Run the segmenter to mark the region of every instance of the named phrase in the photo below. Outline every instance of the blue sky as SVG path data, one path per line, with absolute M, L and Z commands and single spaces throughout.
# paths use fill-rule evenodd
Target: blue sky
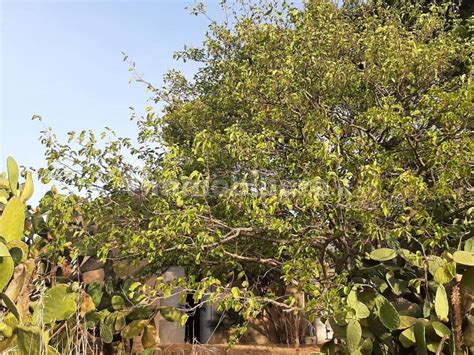
M 130 113 L 129 106 L 134 106 L 140 113 L 147 104 L 148 95 L 141 84 L 128 84 L 130 76 L 127 65 L 122 62 L 122 51 L 127 53 L 147 80 L 159 84 L 164 73 L 169 69 L 176 68 L 191 76 L 197 66 L 175 62 L 172 58 L 173 52 L 182 49 L 184 44 L 195 45 L 201 44 L 209 21 L 201 16 L 192 16 L 185 8 L 193 4 L 193 0 L 105 1 L 34 1 L 0 0 L 1 45 L 0 146 L 0 170 L 5 170 L 5 160 L 8 155 L 14 156 L 20 165 L 37 167 L 44 166 L 43 149 L 37 139 L 43 124 L 30 119 L 35 113 L 42 116 L 44 125 L 51 126 L 60 136 L 71 130 L 93 129 L 100 132 L 105 125 L 115 129 L 120 136 L 135 136 L 135 125 L 129 121 Z M 206 4 L 210 15 L 216 19 L 223 17 L 217 0 L 207 0 Z M 37 183 L 35 198 L 36 202 L 46 189 Z

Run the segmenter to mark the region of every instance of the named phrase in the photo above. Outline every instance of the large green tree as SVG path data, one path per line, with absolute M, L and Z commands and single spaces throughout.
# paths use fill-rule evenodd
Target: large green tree
M 191 81 L 175 70 L 167 74 L 164 88 L 156 88 L 135 73 L 135 79 L 146 84 L 154 101 L 163 107 L 161 113 L 148 106 L 143 117 L 136 117 L 138 132 L 137 141 L 116 137 L 108 130 L 98 142 L 92 132 L 71 133 L 69 143 L 60 143 L 49 130 L 43 136 L 49 166 L 41 171 L 45 180 L 53 179 L 72 187 L 81 193 L 47 195 L 43 205 L 51 205 L 49 223 L 57 243 L 74 242 L 81 248 L 86 244 L 98 249 L 98 255 L 150 262 L 144 273 L 157 274 L 174 264 L 186 267 L 185 285 L 192 289 L 198 302 L 207 293 L 225 309 L 232 309 L 248 320 L 260 315 L 271 306 L 311 315 L 328 315 L 339 305 L 340 292 L 364 259 L 364 253 L 380 247 L 405 248 L 435 253 L 454 248 L 472 235 L 472 136 L 473 102 L 471 18 L 462 19 L 456 7 L 408 5 L 352 4 L 340 7 L 328 1 L 313 0 L 300 9 L 279 2 L 237 11 L 235 17 L 224 23 L 211 22 L 202 47 L 186 49 L 176 55 L 177 59 L 197 61 L 202 66 Z M 71 225 L 80 214 L 82 222 L 71 232 Z M 302 291 L 307 296 L 304 305 L 296 295 Z

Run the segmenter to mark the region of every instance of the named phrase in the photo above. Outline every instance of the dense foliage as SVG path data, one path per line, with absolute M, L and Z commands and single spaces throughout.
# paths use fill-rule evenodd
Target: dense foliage
M 108 129 L 98 141 L 92 132 L 71 133 L 68 143 L 60 143 L 49 130 L 43 133 L 49 167 L 40 171 L 45 182 L 54 179 L 73 189 L 73 194 L 50 194 L 41 201 L 41 208 L 47 208 L 52 248 L 60 248 L 69 243 L 79 256 L 92 252 L 105 260 L 118 257 L 137 264 L 149 262 L 136 278 L 159 274 L 174 264 L 186 267 L 186 277 L 173 281 L 193 293 L 196 302 L 215 302 L 221 309 L 239 314 L 242 325 L 279 309 L 292 329 L 280 341 L 300 342 L 307 319 L 328 318 L 339 335 L 334 343 L 340 351 L 390 353 L 417 343 L 419 351 L 443 349 L 445 342 L 454 353 L 474 344 L 463 332 L 472 325 L 470 292 L 460 291 L 462 280 L 472 273 L 472 134 L 474 85 L 472 79 L 472 18 L 461 18 L 456 7 L 400 2 L 393 6 L 375 3 L 337 7 L 329 1 L 315 0 L 298 9 L 277 1 L 262 7 L 247 7 L 222 24 L 212 22 L 202 48 L 186 48 L 175 57 L 200 62 L 201 68 L 192 80 L 173 70 L 165 77 L 167 85 L 159 90 L 139 76 L 131 62 L 131 72 L 150 90 L 153 100 L 164 108 L 161 113 L 148 106 L 144 117 L 135 117 L 138 128 L 137 142 L 117 137 Z M 151 299 L 168 294 L 174 285 L 159 280 L 153 288 L 141 288 Z
M 96 259 L 93 253 L 82 253 L 82 257 L 73 256 L 73 249 L 67 244 L 60 247 L 51 246 L 53 237 L 47 227 L 48 209 L 31 209 L 26 203 L 33 193 L 33 183 L 31 171 L 26 173 L 25 183 L 19 184 L 20 173 L 15 159 L 8 157 L 8 173 L 0 174 L 0 203 L 2 213 L 0 219 L 0 352 L 8 351 L 22 354 L 97 353 L 102 349 L 105 354 L 114 352 L 111 346 L 114 337 L 120 341 L 121 349 L 130 351 L 132 347 L 131 338 L 141 336 L 141 346 L 145 349 L 155 348 L 156 329 L 152 318 L 159 311 L 170 321 L 176 320 L 172 310 L 162 307 L 151 306 L 143 296 L 133 292 L 138 285 L 131 278 L 133 271 L 129 269 L 103 278 L 96 277 L 86 284 L 82 276 L 90 270 L 110 267 L 111 263 L 105 264 L 96 263 L 91 266 L 86 262 Z M 53 190 L 45 196 L 55 195 Z

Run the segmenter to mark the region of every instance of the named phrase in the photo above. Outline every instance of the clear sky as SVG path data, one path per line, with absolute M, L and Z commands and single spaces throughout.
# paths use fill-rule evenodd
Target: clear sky
M 187 75 L 192 75 L 196 69 L 196 65 L 178 63 L 172 59 L 173 53 L 186 45 L 199 45 L 202 41 L 209 21 L 201 16 L 191 16 L 186 8 L 193 4 L 193 0 L 103 1 L 84 0 L 42 1 L 0 0 L 1 47 L 0 138 L 0 171 L 4 171 L 6 156 L 13 155 L 20 165 L 39 167 L 44 166 L 43 149 L 38 140 L 42 125 L 51 126 L 60 136 L 71 130 L 93 129 L 99 133 L 105 125 L 113 128 L 120 135 L 133 137 L 136 131 L 134 124 L 129 121 L 130 113 L 129 106 L 134 106 L 139 114 L 147 104 L 148 95 L 142 85 L 128 82 L 130 76 L 127 65 L 123 62 L 121 52 L 126 52 L 136 63 L 140 73 L 148 80 L 159 86 L 163 74 L 169 69 L 178 68 Z M 211 18 L 218 19 L 223 17 L 217 0 L 206 0 L 206 5 Z M 37 185 L 34 202 L 38 200 L 47 188 Z M 34 114 L 42 115 L 44 123 L 30 120 Z

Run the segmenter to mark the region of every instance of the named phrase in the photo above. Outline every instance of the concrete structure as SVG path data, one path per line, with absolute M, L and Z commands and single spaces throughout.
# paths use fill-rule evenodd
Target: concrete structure
M 185 343 L 185 328 L 179 326 L 178 322 L 170 322 L 166 320 L 160 315 L 158 314 L 155 323 L 157 326 L 159 342 L 163 344 L 178 343 Z M 162 307 L 173 307 L 182 308 L 181 299 L 182 294 L 179 289 L 175 289 L 171 297 L 161 300 L 159 306 Z M 170 267 L 163 275 L 165 281 L 169 281 L 184 276 L 184 269 L 180 267 Z

